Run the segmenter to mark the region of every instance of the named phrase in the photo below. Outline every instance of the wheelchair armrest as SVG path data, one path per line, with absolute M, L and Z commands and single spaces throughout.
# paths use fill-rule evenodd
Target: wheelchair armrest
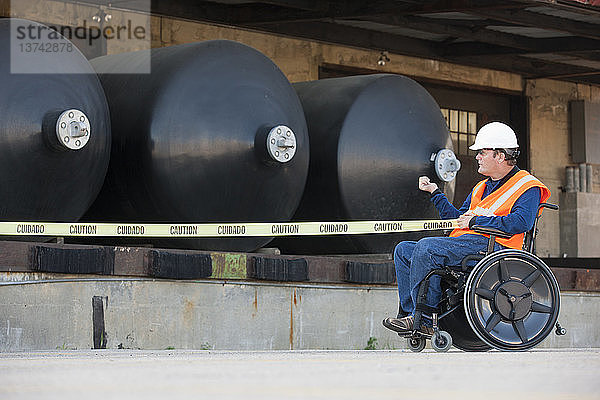
M 473 225 L 471 229 L 476 232 L 479 233 L 491 235 L 502 238 L 509 238 L 513 236 L 513 235 L 497 229 L 493 228 L 485 227 L 478 225 Z
M 540 203 L 538 209 L 547 208 L 554 210 L 558 210 L 559 208 L 559 206 L 554 204 L 548 203 Z

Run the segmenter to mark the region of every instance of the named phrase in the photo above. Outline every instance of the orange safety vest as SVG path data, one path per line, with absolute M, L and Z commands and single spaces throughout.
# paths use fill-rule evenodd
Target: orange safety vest
M 517 199 L 527 190 L 533 187 L 539 187 L 541 192 L 541 202 L 545 202 L 550 196 L 550 190 L 540 181 L 526 171 L 520 170 L 499 188 L 490 194 L 482 200 L 482 196 L 484 192 L 487 179 L 479 182 L 473 189 L 471 196 L 471 201 L 469 210 L 474 212 L 476 216 L 505 216 L 509 214 Z M 497 237 L 496 241 L 503 246 L 516 249 L 522 249 L 524 238 L 524 233 L 518 233 L 507 239 Z M 456 237 L 466 234 L 479 234 L 471 230 L 467 228 L 457 228 L 452 231 L 450 237 Z M 489 235 L 480 234 L 484 236 L 489 237 Z

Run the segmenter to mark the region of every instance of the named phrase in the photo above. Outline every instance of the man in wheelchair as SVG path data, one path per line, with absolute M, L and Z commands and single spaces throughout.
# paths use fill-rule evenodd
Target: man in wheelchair
M 484 126 L 478 131 L 475 142 L 469 149 L 477 151 L 478 172 L 488 178 L 476 184 L 460 209 L 456 209 L 428 177 L 419 177 L 418 189 L 431 193 L 431 198 L 442 219 L 458 219 L 458 228 L 452 231 L 449 237 L 428 237 L 417 241 L 402 241 L 394 249 L 394 259 L 399 297 L 399 309 L 397 317 L 383 319 L 383 325 L 403 336 L 414 339 L 424 338 L 415 345 L 419 352 L 424 344 L 424 339 L 437 335 L 437 322 L 441 301 L 450 309 L 445 293 L 449 295 L 453 293 L 440 278 L 448 275 L 450 282 L 467 279 L 450 270 L 452 266 L 460 266 L 466 256 L 481 255 L 504 249 L 516 249 L 520 252 L 523 247 L 525 234 L 532 229 L 540 212 L 539 208 L 550 196 L 550 191 L 544 184 L 532 175 L 515 166 L 519 153 L 516 135 L 510 127 L 500 122 L 492 122 Z M 487 344 L 500 348 L 504 345 L 511 347 L 516 335 L 517 348 L 530 340 L 522 321 L 530 316 L 531 310 L 542 306 L 532 306 L 532 289 L 526 288 L 523 282 L 538 267 L 526 265 L 507 267 L 513 271 L 507 272 L 506 261 L 497 261 L 482 280 L 493 278 L 485 288 L 478 288 L 473 296 L 480 309 L 478 314 L 484 334 L 496 335 L 494 329 L 506 330 L 503 325 L 509 325 L 508 331 L 500 334 L 500 346 L 495 346 L 493 338 L 482 343 L 476 338 L 467 340 L 461 348 L 472 350 L 488 349 Z M 487 227 L 489 232 L 503 231 L 493 236 L 494 242 L 490 242 L 490 236 L 482 233 Z M 426 284 L 419 299 L 419 289 L 422 282 Z M 528 310 L 520 310 L 528 304 Z M 525 274 L 520 278 L 511 276 Z

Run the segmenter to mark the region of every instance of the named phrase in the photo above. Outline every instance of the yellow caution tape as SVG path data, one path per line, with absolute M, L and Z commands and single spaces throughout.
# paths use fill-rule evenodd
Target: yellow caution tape
M 332 235 L 391 233 L 436 230 L 458 228 L 457 220 L 414 220 L 412 221 L 362 221 L 340 222 L 308 222 L 274 223 L 215 223 L 193 224 L 126 224 L 104 223 L 48 223 L 26 222 L 0 222 L 0 235 L 23 236 L 52 236 L 65 237 L 70 236 L 87 237 L 94 236 L 117 237 L 233 237 Z

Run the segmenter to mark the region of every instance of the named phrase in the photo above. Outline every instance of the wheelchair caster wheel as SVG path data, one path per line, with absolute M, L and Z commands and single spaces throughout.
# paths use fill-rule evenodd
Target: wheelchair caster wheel
M 433 349 L 438 352 L 447 352 L 452 345 L 452 337 L 448 332 L 444 331 L 437 331 L 433 336 L 431 340 L 431 344 Z
M 566 330 L 567 329 L 563 328 L 557 321 L 556 326 L 555 334 L 559 336 L 566 335 Z
M 420 352 L 425 348 L 426 340 L 423 338 L 408 338 L 408 346 L 411 351 L 416 352 Z

